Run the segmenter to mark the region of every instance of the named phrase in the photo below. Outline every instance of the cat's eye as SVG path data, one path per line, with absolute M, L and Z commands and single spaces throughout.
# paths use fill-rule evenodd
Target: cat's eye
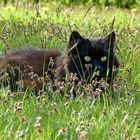
M 85 55 L 84 60 L 88 62 L 91 61 L 91 57 L 90 56 L 86 56 Z
M 106 58 L 108 57 L 104 56 L 102 58 L 101 56 L 101 61 L 104 62 L 108 59 Z

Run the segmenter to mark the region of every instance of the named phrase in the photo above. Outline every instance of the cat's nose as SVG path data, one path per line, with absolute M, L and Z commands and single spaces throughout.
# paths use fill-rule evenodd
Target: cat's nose
M 97 70 L 101 70 L 102 68 L 101 62 L 97 60 L 94 60 L 93 63 L 95 69 Z

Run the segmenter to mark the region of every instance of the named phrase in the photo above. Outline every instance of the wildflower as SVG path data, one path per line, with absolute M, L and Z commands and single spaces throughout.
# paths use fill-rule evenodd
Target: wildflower
M 16 102 L 14 105 L 14 112 L 16 112 L 22 109 L 22 102 Z
M 100 71 L 96 71 L 96 76 L 99 76 L 100 75 Z
M 79 80 L 76 73 L 74 74 L 75 73 L 70 73 L 69 75 L 69 79 L 70 83 L 77 80 L 78 81 Z
M 8 133 L 8 137 L 10 137 L 14 135 L 14 134 L 13 130 L 9 130 Z
M 16 137 L 19 138 L 25 137 L 24 136 L 24 131 L 22 129 L 21 131 L 17 131 L 16 133 Z
M 85 68 L 88 69 L 92 67 L 92 65 L 90 64 L 85 64 Z
M 61 128 L 58 132 L 57 137 L 61 136 L 65 136 L 67 133 L 67 129 L 63 128 Z
M 106 89 L 104 90 L 108 89 L 109 85 L 106 81 L 102 79 L 102 80 L 99 81 L 100 86 L 104 89 Z
M 84 130 L 78 133 L 78 140 L 87 140 L 87 132 Z
M 37 117 L 36 120 L 35 124 L 34 125 L 35 129 L 36 127 L 37 132 L 41 133 L 41 124 L 40 123 L 41 117 Z
M 94 93 L 95 95 L 99 95 L 103 92 L 102 91 L 100 88 L 96 88 L 96 91 Z

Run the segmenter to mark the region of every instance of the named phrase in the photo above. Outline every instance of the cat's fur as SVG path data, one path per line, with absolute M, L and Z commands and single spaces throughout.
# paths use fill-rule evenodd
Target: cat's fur
M 59 50 L 55 49 L 53 50 L 49 50 L 30 48 L 25 48 L 27 49 L 13 51 L 0 58 L 0 70 L 5 69 L 9 75 L 10 79 L 10 86 L 13 91 L 17 88 L 16 83 L 22 79 L 23 87 L 26 88 L 31 86 L 31 80 L 29 77 L 29 73 L 32 71 L 40 77 L 43 77 L 46 71 L 53 81 L 54 80 L 60 81 L 64 79 L 67 73 L 76 73 L 79 80 L 86 81 L 99 80 L 103 78 L 110 84 L 113 80 L 114 77 L 116 73 L 116 71 L 114 71 L 114 66 L 117 70 L 119 66 L 118 58 L 117 60 L 115 53 L 114 55 L 115 34 L 113 30 L 108 36 L 95 39 L 88 39 L 81 36 L 77 31 L 73 31 L 70 37 L 68 45 L 68 50 L 66 54 L 64 56 Z M 55 73 L 53 74 L 50 72 L 50 65 L 52 65 L 51 68 L 55 70 Z M 39 89 L 41 88 L 41 85 L 38 85 L 38 82 L 36 82 L 36 88 Z M 54 63 L 54 65 L 50 64 L 50 58 L 52 58 Z M 93 74 L 97 71 L 98 71 L 99 75 L 95 74 L 93 77 Z M 28 68 L 31 66 L 31 69 Z M 20 70 L 20 75 L 19 73 Z

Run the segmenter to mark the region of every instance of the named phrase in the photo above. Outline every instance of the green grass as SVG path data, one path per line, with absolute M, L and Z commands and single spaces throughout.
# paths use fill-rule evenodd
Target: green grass
M 0 139 L 17 139 L 21 138 L 26 139 L 48 139 L 52 140 L 59 139 L 75 140 L 77 139 L 81 140 L 80 135 L 90 140 L 107 139 L 120 140 L 133 139 L 140 140 L 140 109 L 139 105 L 140 101 L 140 31 L 139 33 L 140 25 L 140 20 L 139 9 L 125 10 L 110 8 L 101 9 L 93 7 L 88 11 L 89 7 L 77 6 L 67 8 L 61 4 L 60 6 L 53 4 L 55 5 L 46 5 L 40 9 L 40 16 L 36 18 L 36 12 L 33 8 L 29 9 L 18 8 L 17 10 L 9 6 L 5 8 L 1 8 L 0 15 L 0 50 L 2 54 L 10 48 L 25 47 L 31 45 L 35 47 L 46 48 L 60 48 L 63 52 L 66 48 L 71 29 L 77 30 L 86 37 L 92 38 L 105 35 L 112 30 L 115 30 L 117 37 L 115 49 L 121 64 L 119 73 L 115 81 L 115 86 L 116 88 L 114 93 L 110 92 L 105 93 L 102 99 L 93 97 L 88 95 L 71 99 L 63 98 L 57 95 L 50 99 L 45 95 L 38 98 L 29 95 L 32 93 L 25 92 L 23 96 L 17 95 L 21 93 L 11 93 L 8 88 L 0 88 Z M 115 20 L 113 25 L 113 19 Z

